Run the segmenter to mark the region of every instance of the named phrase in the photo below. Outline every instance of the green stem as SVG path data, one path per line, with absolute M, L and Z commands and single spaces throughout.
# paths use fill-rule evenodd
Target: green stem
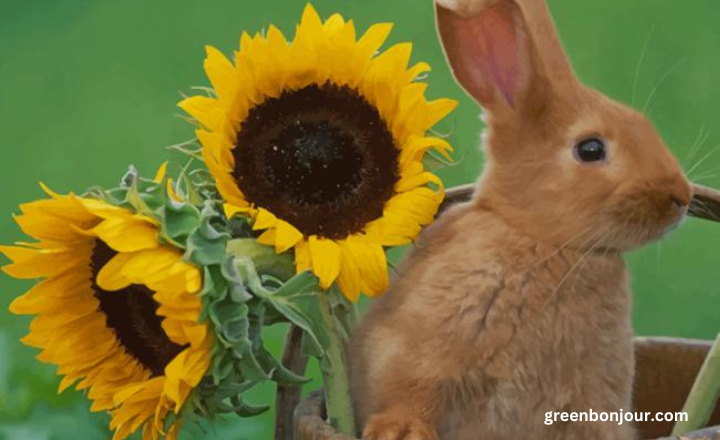
M 350 393 L 348 374 L 343 342 L 339 333 L 329 300 L 328 293 L 319 293 L 320 312 L 323 322 L 326 327 L 329 341 L 325 354 L 320 360 L 320 364 L 325 385 L 326 395 L 326 404 L 328 416 L 331 425 L 344 434 L 354 437 L 356 435 L 354 413 Z
M 687 421 L 677 421 L 672 432 L 673 435 L 678 435 L 697 430 L 706 426 L 712 414 L 712 412 L 720 395 L 720 334 L 719 334 L 705 360 L 687 399 L 682 411 L 687 414 Z
M 355 304 L 344 304 L 335 308 L 335 313 L 347 336 L 348 340 L 357 325 L 359 320 L 359 315 L 358 310 Z
M 359 312 L 356 304 L 349 301 L 344 298 L 339 289 L 335 284 L 327 294 L 332 295 L 330 299 L 333 312 L 341 328 L 343 338 L 348 341 L 359 321 Z

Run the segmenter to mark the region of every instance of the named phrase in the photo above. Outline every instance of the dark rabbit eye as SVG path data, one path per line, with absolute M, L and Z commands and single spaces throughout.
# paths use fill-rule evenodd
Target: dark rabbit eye
M 578 143 L 575 148 L 575 156 L 580 162 L 591 163 L 605 161 L 607 157 L 607 151 L 604 142 L 596 138 L 589 138 Z

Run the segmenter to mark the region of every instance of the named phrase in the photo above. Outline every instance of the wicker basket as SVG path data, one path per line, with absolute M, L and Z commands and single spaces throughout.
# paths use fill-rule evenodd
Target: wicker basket
M 680 411 L 711 344 L 704 341 L 664 338 L 637 338 L 635 342 L 636 348 L 636 376 L 634 406 L 633 411 L 672 412 Z M 320 393 L 315 393 L 299 405 L 295 413 L 295 440 L 355 440 L 350 437 L 338 433 L 324 421 L 324 404 Z M 636 425 L 642 439 L 655 439 L 662 438 L 667 440 L 672 428 L 672 422 L 641 422 Z M 710 423 L 714 427 L 671 438 L 678 440 L 720 440 L 720 423 L 720 406 L 715 411 Z

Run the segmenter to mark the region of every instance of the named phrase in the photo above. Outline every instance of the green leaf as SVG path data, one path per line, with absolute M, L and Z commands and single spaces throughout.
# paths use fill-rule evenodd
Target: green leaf
M 231 376 L 235 368 L 233 360 L 230 356 L 223 356 L 222 352 L 218 353 L 214 352 L 213 358 L 218 360 L 213 363 L 212 373 L 213 383 L 217 385 L 221 384 L 226 379 Z
M 261 414 L 269 410 L 270 406 L 266 405 L 260 405 L 256 406 L 245 403 L 242 399 L 239 398 L 235 399 L 230 399 L 235 407 L 235 413 L 242 417 L 253 417 Z
M 239 360 L 239 364 L 244 374 L 248 379 L 260 381 L 270 379 L 269 372 L 265 371 L 253 352 L 250 341 L 249 340 L 241 346 L 239 350 L 235 349 L 235 355 Z
M 224 301 L 221 303 L 216 303 L 212 305 L 211 316 L 213 322 L 219 331 L 222 340 L 229 348 L 248 340 L 249 332 L 248 307 L 244 304 L 239 304 L 229 301 Z
M 307 332 L 304 332 L 301 341 L 301 352 L 303 356 L 308 357 L 322 358 L 324 355 L 324 349 L 320 348 L 317 342 L 310 338 Z
M 314 353 L 323 353 L 330 342 L 320 316 L 318 295 L 324 294 L 319 287 L 317 277 L 308 271 L 296 275 L 275 292 L 269 292 L 264 289 L 255 290 L 259 280 L 250 262 L 246 260 L 236 259 L 241 274 L 250 279 L 248 283 L 254 293 L 258 294 L 268 301 L 275 309 L 291 322 L 304 330 L 308 337 L 308 342 L 314 345 L 312 349 Z
M 269 375 L 275 382 L 285 385 L 292 386 L 297 386 L 302 385 L 311 381 L 311 379 L 294 373 L 275 359 L 265 348 L 261 347 L 257 357 L 265 370 L 270 372 Z

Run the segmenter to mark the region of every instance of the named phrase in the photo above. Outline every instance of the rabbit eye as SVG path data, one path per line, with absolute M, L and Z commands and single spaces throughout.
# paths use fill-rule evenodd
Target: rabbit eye
M 592 163 L 604 161 L 607 159 L 607 153 L 605 143 L 596 138 L 589 138 L 578 143 L 575 148 L 575 155 L 577 160 L 586 163 Z

